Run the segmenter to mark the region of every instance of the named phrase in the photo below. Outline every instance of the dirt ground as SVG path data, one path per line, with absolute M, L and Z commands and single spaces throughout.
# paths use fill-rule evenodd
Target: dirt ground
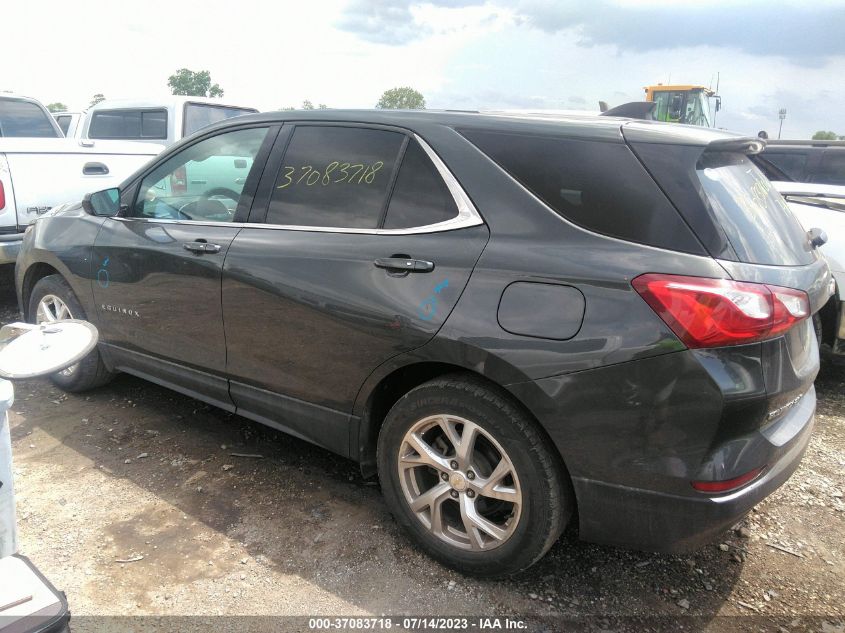
M 534 630 L 660 630 L 845 631 L 845 474 L 845 369 L 826 363 L 818 380 L 819 403 L 816 432 L 802 465 L 789 482 L 719 541 L 687 556 L 655 555 L 581 543 L 571 527 L 540 563 L 512 580 L 480 581 L 445 569 L 416 550 L 388 515 L 375 482 L 364 480 L 354 464 L 303 442 L 127 375 L 88 395 L 65 395 L 46 380 L 18 382 L 11 417 L 21 549 L 67 596 L 79 631 L 91 627 L 87 615 L 434 615 L 519 616 Z M 0 322 L 17 319 L 14 295 L 8 288 L 0 293 Z M 302 621 L 279 621 L 275 630 L 309 629 Z

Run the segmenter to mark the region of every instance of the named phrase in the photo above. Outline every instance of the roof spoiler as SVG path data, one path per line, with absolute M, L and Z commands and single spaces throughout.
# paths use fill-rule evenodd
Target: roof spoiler
M 610 116 L 644 120 L 655 120 L 654 111 L 656 103 L 652 102 L 646 102 L 637 101 L 630 102 L 608 109 L 602 111 L 600 116 Z M 606 107 L 606 103 L 600 102 L 602 104 Z
M 737 152 L 750 155 L 759 153 L 765 148 L 766 144 L 765 140 L 754 137 L 740 137 L 738 138 L 731 138 L 719 139 L 709 142 L 705 148 L 705 152 Z

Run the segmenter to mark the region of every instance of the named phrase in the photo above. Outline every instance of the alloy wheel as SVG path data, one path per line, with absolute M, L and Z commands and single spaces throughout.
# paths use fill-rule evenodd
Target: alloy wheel
M 500 444 L 478 424 L 457 416 L 444 414 L 429 416 L 416 422 L 406 433 L 401 444 L 398 457 L 399 478 L 406 501 L 418 520 L 437 538 L 461 549 L 473 551 L 487 551 L 503 545 L 513 534 L 519 521 L 522 505 L 522 495 L 518 476 L 512 461 Z
M 49 323 L 74 318 L 66 302 L 58 296 L 51 294 L 47 294 L 42 298 L 38 304 L 36 312 L 36 321 L 38 324 Z M 73 374 L 80 365 L 77 363 L 59 372 L 60 375 L 69 376 Z

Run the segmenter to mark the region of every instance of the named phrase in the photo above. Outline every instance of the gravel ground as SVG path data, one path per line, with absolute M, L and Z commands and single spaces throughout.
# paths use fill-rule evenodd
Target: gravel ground
M 530 630 L 601 630 L 809 630 L 836 633 L 845 631 L 845 499 L 845 396 L 845 368 L 827 363 L 816 383 L 820 398 L 815 435 L 802 465 L 790 481 L 718 542 L 686 556 L 635 552 L 581 543 L 571 527 L 541 562 L 516 578 L 482 582 L 441 567 L 413 547 L 388 515 L 375 482 L 363 479 L 353 463 L 295 439 L 140 380 L 123 375 L 105 388 L 83 395 L 64 394 L 45 379 L 19 382 L 11 417 L 21 548 L 68 597 L 78 630 L 93 629 L 93 620 L 78 616 L 271 615 L 514 615 L 524 618 Z M 0 322 L 16 320 L 15 298 L 8 288 L 0 293 Z M 162 627 L 191 628 L 191 620 L 141 620 Z M 306 622 L 273 620 L 275 629 L 307 628 Z M 223 620 L 214 620 L 211 629 L 223 628 Z

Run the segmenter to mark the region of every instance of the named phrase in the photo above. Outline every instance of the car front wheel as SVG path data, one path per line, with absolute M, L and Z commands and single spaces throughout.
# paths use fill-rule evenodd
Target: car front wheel
M 67 282 L 59 275 L 51 275 L 41 279 L 36 283 L 30 296 L 28 314 L 31 322 L 39 324 L 69 319 L 87 319 L 84 310 Z M 113 378 L 114 374 L 108 371 L 103 363 L 98 350 L 95 348 L 91 353 L 78 363 L 62 371 L 51 375 L 50 379 L 61 389 L 71 392 L 80 392 L 95 388 L 105 384 Z
M 562 464 L 537 424 L 506 395 L 473 376 L 455 375 L 433 380 L 410 391 L 393 406 L 386 418 L 379 438 L 378 455 L 379 477 L 387 503 L 399 523 L 434 558 L 461 571 L 481 576 L 498 576 L 516 573 L 537 561 L 558 538 L 575 506 L 570 485 Z

